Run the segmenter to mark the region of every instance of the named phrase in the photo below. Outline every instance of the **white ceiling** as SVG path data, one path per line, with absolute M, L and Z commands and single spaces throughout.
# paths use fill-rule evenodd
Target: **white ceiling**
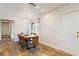
M 66 4 L 62 3 L 36 3 L 36 6 L 40 7 L 40 9 L 44 9 L 45 11 L 46 12 L 60 7 Z
M 16 15 L 23 16 L 38 16 L 44 13 L 46 13 L 46 12 L 54 9 L 64 5 L 63 3 L 34 3 L 37 5 L 35 6 L 33 6 L 28 3 L 0 3 L 0 15 L 3 15 L 8 16 L 6 15 L 11 16 L 18 16 Z M 44 12 L 40 11 L 43 9 L 46 11 Z M 36 7 L 37 6 L 41 8 L 37 9 L 36 8 Z

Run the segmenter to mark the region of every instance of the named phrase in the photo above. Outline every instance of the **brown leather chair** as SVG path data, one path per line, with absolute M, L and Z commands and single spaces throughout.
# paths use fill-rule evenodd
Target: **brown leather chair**
M 18 37 L 20 42 L 20 46 L 24 48 L 25 48 L 26 44 L 26 40 L 25 42 L 26 37 L 25 39 L 22 35 L 21 37 L 18 33 Z
M 25 42 L 26 38 L 22 36 L 21 37 L 18 33 L 18 37 L 21 43 Z
M 39 39 L 39 36 L 34 36 L 36 37 L 32 37 L 32 44 L 34 44 L 37 49 L 39 46 L 39 41 L 38 43 Z

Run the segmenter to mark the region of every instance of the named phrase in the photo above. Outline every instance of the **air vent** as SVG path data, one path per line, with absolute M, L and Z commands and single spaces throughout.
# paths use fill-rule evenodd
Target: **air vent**
M 31 4 L 29 5 L 36 6 L 36 4 L 32 3 L 28 3 Z

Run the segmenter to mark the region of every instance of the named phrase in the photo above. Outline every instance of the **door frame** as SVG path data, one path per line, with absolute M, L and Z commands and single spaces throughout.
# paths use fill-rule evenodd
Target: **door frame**
M 14 29 L 14 20 L 13 20 L 1 19 L 1 25 L 2 27 L 2 22 L 5 21 L 9 22 L 9 26 L 10 34 L 11 39 L 15 38 L 14 37 L 15 32 Z M 0 37 L 1 35 L 0 40 L 2 36 L 2 34 L 1 32 L 0 35 L 1 33 Z M 0 31 L 2 32 L 2 30 Z M 12 31 L 13 31 L 13 32 L 12 33 Z

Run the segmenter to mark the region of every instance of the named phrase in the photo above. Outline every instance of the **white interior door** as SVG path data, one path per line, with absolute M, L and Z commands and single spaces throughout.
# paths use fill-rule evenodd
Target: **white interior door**
M 64 13 L 61 17 L 61 30 L 60 31 L 61 35 L 60 33 L 62 41 L 63 42 L 64 42 L 63 46 L 62 44 L 63 50 L 66 50 L 70 52 L 76 54 L 74 55 L 79 55 L 79 40 L 77 36 L 77 32 L 79 32 L 79 11 L 74 12 L 65 14 Z

